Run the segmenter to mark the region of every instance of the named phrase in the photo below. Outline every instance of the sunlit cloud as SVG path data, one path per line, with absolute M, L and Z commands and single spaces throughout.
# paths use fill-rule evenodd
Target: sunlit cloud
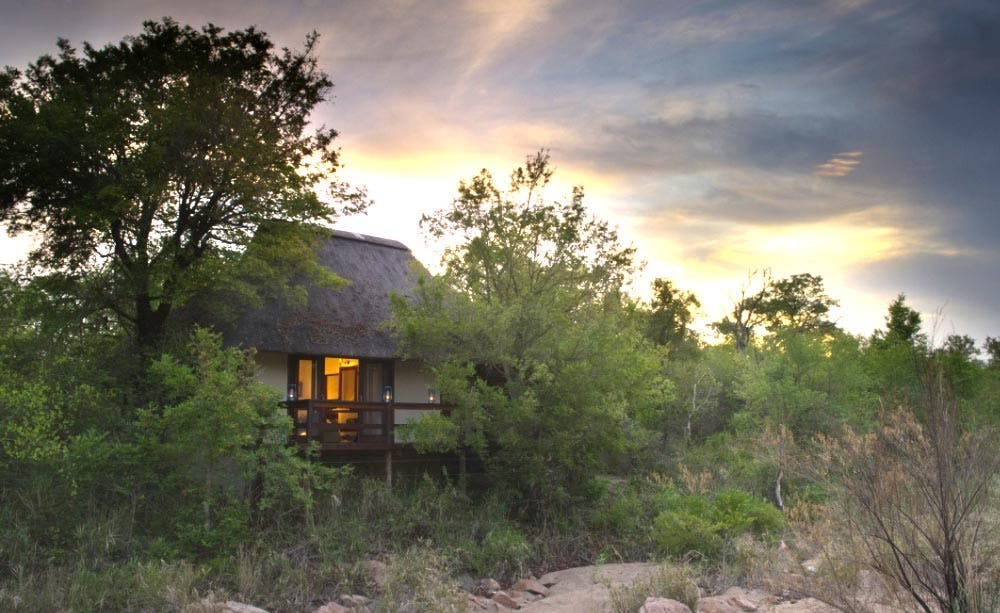
M 814 174 L 826 177 L 844 177 L 855 171 L 860 164 L 864 152 L 856 150 L 839 153 L 826 162 L 816 166 Z
M 501 57 L 506 46 L 534 33 L 538 27 L 549 19 L 550 12 L 556 2 L 548 0 L 507 0 L 503 2 L 482 2 L 478 0 L 466 0 L 464 8 L 474 16 L 474 23 L 481 25 L 476 34 L 477 44 L 473 47 L 474 51 L 468 58 L 468 62 L 462 80 L 468 80 L 478 71 L 487 67 Z

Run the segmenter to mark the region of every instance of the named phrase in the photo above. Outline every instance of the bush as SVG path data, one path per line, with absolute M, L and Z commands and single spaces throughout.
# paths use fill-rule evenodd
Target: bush
M 695 551 L 710 560 L 718 559 L 727 543 L 743 534 L 749 534 L 759 537 L 771 537 L 779 533 L 784 528 L 784 518 L 781 512 L 768 503 L 740 490 L 725 490 L 718 493 L 711 499 L 701 496 L 663 496 L 667 507 L 653 521 L 653 537 L 662 553 L 673 556 L 683 556 Z
M 477 551 L 473 553 L 471 564 L 472 570 L 481 575 L 505 579 L 523 576 L 528 559 L 532 556 L 533 549 L 527 537 L 516 527 L 508 522 L 499 524 L 487 533 Z
M 695 579 L 697 570 L 687 565 L 662 564 L 649 578 L 637 581 L 631 585 L 613 587 L 610 592 L 610 600 L 611 610 L 615 613 L 634 613 L 643 605 L 647 597 L 671 598 L 685 604 L 693 611 L 697 610 L 700 591 Z
M 467 599 L 458 586 L 450 577 L 448 561 L 444 558 L 427 542 L 420 542 L 401 553 L 390 556 L 386 565 L 386 575 L 381 596 L 376 608 L 380 612 L 392 612 L 401 610 L 455 612 L 467 610 L 468 604 Z
M 718 527 L 703 517 L 684 511 L 663 511 L 654 520 L 653 529 L 654 539 L 662 552 L 676 557 L 685 556 L 693 552 L 699 553 L 706 558 L 713 559 L 718 557 L 721 552 L 723 541 L 718 531 Z
M 784 518 L 781 512 L 769 503 L 740 490 L 725 490 L 715 495 L 710 515 L 713 522 L 720 527 L 721 534 L 727 538 L 733 538 L 744 533 L 749 533 L 759 537 L 774 536 L 784 528 Z

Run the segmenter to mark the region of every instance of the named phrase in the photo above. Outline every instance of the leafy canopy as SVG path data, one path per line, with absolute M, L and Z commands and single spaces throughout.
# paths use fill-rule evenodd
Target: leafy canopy
M 691 355 L 697 347 L 698 341 L 697 335 L 690 327 L 697 311 L 701 305 L 694 293 L 677 288 L 669 279 L 657 278 L 652 283 L 653 296 L 647 315 L 647 337 L 656 344 L 664 346 L 673 354 L 684 353 Z
M 261 225 L 276 221 L 327 223 L 338 214 L 337 201 L 349 210 L 362 209 L 366 199 L 331 178 L 339 163 L 334 129 L 309 126 L 310 112 L 324 100 L 332 84 L 318 66 L 313 52 L 317 35 L 307 36 L 304 51 L 276 50 L 265 34 L 253 28 L 229 32 L 210 24 L 198 30 L 166 19 L 146 22 L 141 33 L 100 49 L 84 44 L 82 55 L 61 39 L 57 56 L 43 55 L 24 72 L 8 67 L 0 76 L 0 218 L 15 233 L 34 230 L 42 240 L 30 261 L 74 278 L 88 277 L 89 297 L 130 326 L 141 346 L 157 344 L 173 309 L 202 288 L 216 284 Z
M 822 277 L 806 273 L 795 274 L 787 278 L 774 280 L 769 269 L 751 272 L 746 283 L 741 289 L 740 297 L 735 300 L 730 314 L 711 325 L 721 335 L 730 339 L 739 351 L 745 350 L 753 340 L 756 330 L 762 326 L 772 333 L 787 330 L 810 332 L 833 329 L 836 325 L 827 318 L 831 308 L 840 304 L 837 300 L 826 294 Z
M 541 151 L 512 173 L 509 190 L 501 190 L 487 171 L 461 184 L 453 204 L 422 221 L 433 238 L 457 237 L 457 244 L 444 252 L 442 276 L 422 280 L 413 304 L 397 298 L 393 318 L 405 355 L 423 358 L 436 370 L 443 399 L 454 407 L 450 420 L 422 420 L 414 429 L 418 444 L 433 449 L 469 449 L 485 457 L 493 475 L 540 506 L 574 492 L 592 473 L 641 438 L 638 433 L 663 389 L 656 377 L 658 359 L 624 308 L 621 287 L 634 268 L 634 249 L 621 245 L 614 229 L 585 212 L 582 188 L 575 188 L 568 202 L 548 202 L 542 194 L 553 173 L 547 154 Z

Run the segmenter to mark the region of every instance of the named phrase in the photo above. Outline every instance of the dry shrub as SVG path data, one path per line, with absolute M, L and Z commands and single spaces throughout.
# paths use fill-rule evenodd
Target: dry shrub
M 713 474 L 705 467 L 696 475 L 684 463 L 678 463 L 679 476 L 682 486 L 688 493 L 702 495 L 707 495 L 716 489 L 715 478 Z
M 467 597 L 451 577 L 448 561 L 427 542 L 420 542 L 401 553 L 392 555 L 387 560 L 385 570 L 385 579 L 377 605 L 377 611 L 393 612 L 402 610 L 450 612 L 466 611 L 468 607 Z
M 633 613 L 639 609 L 648 597 L 670 598 L 686 604 L 692 611 L 696 610 L 700 592 L 696 579 L 698 575 L 697 571 L 692 565 L 684 564 L 664 563 L 647 578 L 636 581 L 630 585 L 617 586 L 610 588 L 610 600 L 611 610 L 615 613 Z
M 967 611 L 994 600 L 1000 575 L 996 560 L 998 517 L 992 506 L 1000 460 L 993 433 L 982 429 L 964 433 L 960 427 L 955 401 L 948 394 L 940 372 L 925 378 L 924 425 L 909 411 L 901 409 L 885 413 L 877 427 L 866 435 L 847 430 L 841 439 L 821 439 L 813 474 L 833 496 L 830 508 L 815 516 L 810 540 L 820 547 L 822 562 L 819 575 L 828 582 L 825 591 L 840 589 L 840 594 L 856 594 L 852 601 L 849 608 L 868 608 L 868 600 L 903 598 L 902 607 L 926 611 Z

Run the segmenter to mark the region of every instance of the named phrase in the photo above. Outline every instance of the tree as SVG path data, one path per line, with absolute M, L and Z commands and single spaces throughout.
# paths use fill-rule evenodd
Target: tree
M 904 293 L 900 293 L 889 305 L 886 317 L 886 331 L 878 330 L 875 337 L 887 341 L 897 341 L 913 345 L 926 345 L 926 336 L 920 332 L 921 324 L 921 314 L 906 304 L 906 297 Z
M 666 347 L 673 353 L 682 352 L 686 349 L 691 349 L 697 346 L 697 336 L 689 327 L 700 304 L 693 292 L 680 290 L 670 280 L 658 278 L 653 281 L 653 296 L 648 314 L 648 326 L 647 337 L 655 343 Z
M 769 287 L 763 309 L 768 327 L 771 331 L 779 329 L 804 331 L 830 330 L 835 325 L 827 319 L 831 307 L 836 306 L 840 303 L 826 294 L 822 277 L 805 272 L 772 282 Z
M 309 521 L 314 500 L 311 487 L 333 477 L 336 471 L 301 456 L 286 440 L 291 428 L 289 416 L 274 402 L 274 390 L 256 379 L 253 351 L 224 347 L 220 336 L 198 327 L 192 334 L 186 352 L 180 356 L 164 355 L 151 363 L 148 382 L 159 389 L 161 404 L 140 412 L 136 421 L 138 457 L 143 459 L 135 477 L 146 490 L 150 501 L 143 510 L 142 524 L 172 535 L 184 550 L 213 555 L 246 541 L 250 529 L 279 523 L 290 518 Z
M 747 283 L 741 288 L 740 297 L 734 302 L 731 313 L 722 320 L 711 324 L 716 331 L 731 338 L 738 351 L 744 351 L 752 340 L 756 329 L 765 325 L 770 332 L 789 329 L 805 332 L 834 328 L 834 324 L 826 318 L 831 308 L 840 303 L 825 293 L 822 277 L 806 273 L 796 274 L 784 279 L 774 280 L 769 269 L 750 272 Z M 759 288 L 753 289 L 756 285 L 759 276 Z
M 987 362 L 989 366 L 1000 366 L 1000 338 L 996 338 L 987 336 L 983 344 L 983 349 L 987 356 Z
M 754 329 L 767 321 L 767 314 L 764 308 L 766 302 L 768 289 L 771 283 L 771 274 L 769 269 L 750 272 L 746 283 L 741 287 L 739 299 L 734 300 L 731 313 L 719 321 L 710 325 L 720 334 L 731 338 L 737 350 L 741 352 L 747 348 L 753 336 Z M 759 277 L 760 288 L 752 289 L 756 285 L 755 280 Z
M 151 349 L 160 343 L 174 309 L 205 286 L 217 285 L 259 227 L 280 220 L 290 221 L 304 241 L 310 231 L 295 222 L 330 222 L 341 209 L 355 211 L 365 206 L 364 196 L 330 180 L 339 163 L 334 129 L 309 127 L 309 113 L 326 98 L 332 83 L 318 67 L 313 52 L 318 35 L 307 36 L 304 50 L 275 52 L 267 35 L 253 28 L 225 33 L 213 24 L 198 30 L 167 20 L 145 23 L 141 33 L 100 49 L 84 44 L 82 56 L 65 40 L 58 40 L 58 56 L 43 55 L 23 73 L 9 67 L 0 75 L 0 218 L 12 232 L 37 231 L 42 245 L 30 255 L 32 263 L 80 282 L 78 288 L 100 307 L 111 309 L 128 327 L 140 347 Z
M 905 304 L 905 295 L 901 293 L 889 304 L 885 320 L 887 330 L 875 330 L 865 352 L 865 361 L 868 371 L 878 382 L 885 406 L 904 406 L 919 407 L 921 373 L 926 369 L 927 351 L 926 336 L 920 332 L 921 315 Z
M 509 189 L 501 190 L 487 170 L 461 185 L 451 206 L 423 219 L 422 225 L 433 238 L 456 237 L 456 245 L 443 254 L 443 274 L 419 284 L 412 304 L 398 297 L 394 303 L 394 325 L 406 355 L 425 359 L 435 368 L 444 401 L 454 406 L 449 425 L 440 420 L 423 420 L 413 429 L 418 440 L 438 449 L 468 449 L 485 458 L 491 474 L 538 507 L 578 493 L 592 474 L 644 439 L 643 427 L 660 398 L 657 355 L 631 323 L 620 289 L 633 268 L 634 249 L 621 245 L 614 229 L 586 214 L 582 188 L 575 188 L 568 202 L 546 202 L 543 192 L 553 173 L 547 154 L 541 151 L 512 173 Z

